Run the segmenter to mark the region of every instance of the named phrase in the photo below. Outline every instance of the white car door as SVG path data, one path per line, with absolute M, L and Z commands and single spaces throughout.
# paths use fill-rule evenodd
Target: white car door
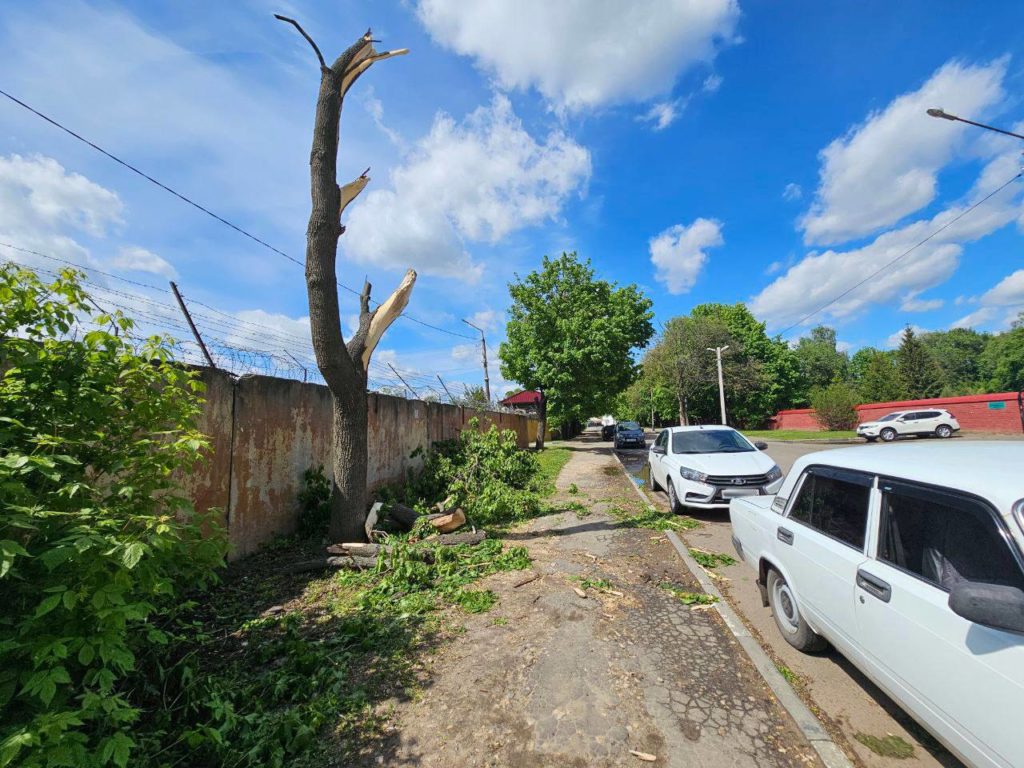
M 846 652 L 853 652 L 856 632 L 856 618 L 853 605 L 857 570 L 866 559 L 865 550 L 874 477 L 864 473 L 824 466 L 810 466 L 804 473 L 784 518 L 779 519 L 774 546 L 780 560 L 790 572 L 791 586 L 809 623 Z
M 972 497 L 904 482 L 880 479 L 881 504 L 877 555 L 859 568 L 856 608 L 860 642 L 874 678 L 968 765 L 1007 768 L 1024 765 L 1024 739 L 1020 734 L 1024 708 L 1024 635 L 974 623 L 955 614 L 949 607 L 949 590 L 961 580 L 1024 587 L 1024 568 L 998 517 L 985 503 Z
M 649 453 L 649 460 L 652 477 L 662 489 L 666 487 L 666 472 L 664 463 L 666 459 L 669 435 L 669 430 L 662 430 L 659 434 Z

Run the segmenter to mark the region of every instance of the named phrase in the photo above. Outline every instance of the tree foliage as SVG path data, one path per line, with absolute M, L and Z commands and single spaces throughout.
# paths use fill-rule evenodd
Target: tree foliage
M 1021 313 L 1008 331 L 992 337 L 981 356 L 980 363 L 980 374 L 988 390 L 993 392 L 1018 391 L 1024 388 L 1024 313 Z
M 974 393 L 984 388 L 981 366 L 982 355 L 992 338 L 990 334 L 979 332 L 969 328 L 955 328 L 945 331 L 923 333 L 920 337 L 921 342 L 938 364 L 941 373 L 942 383 L 941 394 L 945 396 L 954 396 Z
M 856 407 L 859 403 L 859 398 L 855 390 L 849 385 L 843 382 L 835 382 L 827 386 L 813 390 L 811 394 L 811 403 L 815 411 L 815 417 L 825 430 L 847 430 L 855 428 L 858 422 Z
M 895 356 L 892 352 L 873 351 L 862 378 L 858 385 L 858 389 L 864 402 L 884 402 L 901 400 L 905 398 L 904 386 L 895 362 Z
M 897 354 L 897 367 L 905 398 L 911 399 L 923 399 L 939 396 L 943 386 L 941 370 L 932 354 L 917 336 L 911 327 L 907 326 L 904 330 Z
M 619 287 L 607 281 L 595 279 L 589 260 L 581 262 L 575 253 L 564 253 L 558 258 L 544 257 L 542 267 L 509 286 L 512 302 L 506 331 L 507 339 L 499 349 L 502 375 L 530 389 L 542 389 L 547 396 L 549 416 L 555 423 L 564 423 L 611 411 L 617 395 L 628 387 L 635 375 L 634 350 L 644 346 L 653 334 L 651 303 L 634 285 Z
M 847 379 L 849 362 L 847 355 L 837 349 L 837 337 L 835 329 L 820 325 L 811 329 L 810 334 L 799 339 L 794 352 L 805 388 L 812 391 Z
M 141 715 L 132 698 L 153 682 L 138 674 L 144 658 L 169 639 L 154 618 L 178 605 L 181 593 L 210 581 L 224 554 L 224 542 L 213 521 L 200 518 L 179 491 L 178 477 L 195 463 L 208 444 L 195 428 L 202 386 L 193 373 L 173 363 L 167 341 L 153 337 L 134 350 L 126 339 L 133 323 L 121 315 L 89 317 L 92 308 L 76 273 L 68 271 L 46 286 L 30 271 L 8 266 L 0 268 L 0 580 L 5 595 L 0 634 L 0 763 L 33 766 L 128 764 L 134 746 L 133 724 Z

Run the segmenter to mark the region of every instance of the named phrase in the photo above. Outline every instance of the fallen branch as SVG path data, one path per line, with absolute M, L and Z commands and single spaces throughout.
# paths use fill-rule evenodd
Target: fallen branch
M 513 584 L 513 588 L 517 588 L 523 586 L 536 580 L 541 578 L 541 574 L 537 572 L 533 572 L 532 574 L 520 580 Z
M 369 569 L 375 567 L 377 563 L 377 558 L 343 555 L 298 562 L 286 568 L 284 572 L 288 574 L 293 574 L 337 568 L 350 568 L 358 570 Z

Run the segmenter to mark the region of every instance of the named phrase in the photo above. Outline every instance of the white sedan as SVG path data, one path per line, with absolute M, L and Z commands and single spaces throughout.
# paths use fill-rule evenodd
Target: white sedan
M 730 499 L 742 496 L 752 496 L 776 493 L 782 483 L 783 472 L 762 450 L 766 444 L 753 444 L 739 432 L 727 426 L 703 425 L 663 429 L 649 451 L 650 476 L 653 490 L 666 490 L 672 511 L 678 512 L 682 506 L 710 509 L 728 509 Z
M 1024 706 L 1024 471 L 1024 442 L 968 442 L 957 444 L 903 444 L 881 453 L 865 446 L 810 454 L 798 460 L 777 496 L 735 499 L 730 508 L 734 543 L 743 560 L 756 571 L 763 598 L 784 638 L 799 650 L 814 651 L 830 643 L 968 765 L 998 768 L 1024 767 L 1024 740 L 1019 733 Z

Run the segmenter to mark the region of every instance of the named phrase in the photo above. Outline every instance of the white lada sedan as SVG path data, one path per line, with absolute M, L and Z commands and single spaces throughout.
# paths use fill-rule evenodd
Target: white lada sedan
M 739 432 L 727 426 L 705 425 L 676 427 L 662 430 L 649 452 L 650 477 L 654 490 L 664 489 L 668 495 L 672 511 L 678 511 L 682 505 L 706 509 L 727 509 L 732 498 L 776 493 L 782 483 L 782 472 L 772 459 L 762 452 L 765 443 L 753 444 Z
M 784 639 L 802 651 L 818 650 L 830 643 L 969 766 L 999 768 L 1024 767 L 1024 740 L 1020 732 L 1024 707 L 1024 442 L 962 442 L 958 444 L 901 444 L 881 453 L 867 446 L 809 454 L 797 461 L 777 496 L 733 499 L 730 510 L 735 548 L 756 573 L 763 596 Z

